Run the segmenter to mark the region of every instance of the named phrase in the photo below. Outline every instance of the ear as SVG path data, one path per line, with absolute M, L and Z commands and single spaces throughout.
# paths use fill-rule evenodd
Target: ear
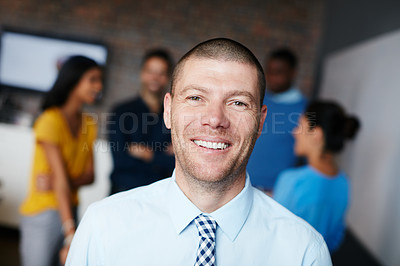
M 164 121 L 165 124 L 168 129 L 171 129 L 171 109 L 172 97 L 170 93 L 168 91 L 164 97 L 164 111 L 163 115 Z
M 313 128 L 312 131 L 313 139 L 315 143 L 319 143 L 323 145 L 321 146 L 324 146 L 324 134 L 322 128 L 321 128 L 317 126 L 318 127 Z
M 261 135 L 265 119 L 266 119 L 267 111 L 267 107 L 266 105 L 262 105 L 261 107 L 260 114 L 260 119 L 259 117 L 260 121 L 257 135 L 257 138 Z

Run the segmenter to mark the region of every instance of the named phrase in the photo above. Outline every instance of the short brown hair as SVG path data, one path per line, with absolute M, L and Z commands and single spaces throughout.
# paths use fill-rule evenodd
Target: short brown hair
M 193 58 L 216 59 L 214 60 L 231 61 L 246 64 L 253 66 L 257 69 L 258 85 L 260 93 L 260 106 L 262 105 L 265 92 L 265 78 L 262 66 L 261 65 L 253 53 L 243 45 L 233 40 L 225 38 L 217 38 L 215 39 L 208 40 L 197 45 L 184 55 L 179 61 L 176 66 L 172 76 L 171 87 L 171 94 L 173 94 L 175 84 L 181 73 L 185 63 L 188 59 Z

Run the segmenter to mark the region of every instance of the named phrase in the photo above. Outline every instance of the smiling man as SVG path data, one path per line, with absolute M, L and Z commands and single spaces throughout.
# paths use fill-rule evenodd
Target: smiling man
M 166 95 L 164 101 L 164 118 L 166 126 L 171 129 L 172 142 L 176 158 L 176 167 L 172 177 L 153 184 L 116 195 L 94 204 L 88 210 L 79 226 L 71 247 L 67 265 L 230 265 L 331 265 L 330 257 L 324 240 L 313 228 L 252 186 L 246 172 L 246 165 L 257 138 L 260 134 L 267 112 L 267 107 L 262 105 L 265 85 L 264 74 L 256 57 L 243 45 L 228 39 L 213 39 L 197 45 L 180 60 L 173 74 L 171 93 Z

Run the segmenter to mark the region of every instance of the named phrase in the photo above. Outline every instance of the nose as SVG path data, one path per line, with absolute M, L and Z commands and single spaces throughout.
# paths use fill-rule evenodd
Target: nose
M 202 114 L 201 121 L 202 125 L 205 125 L 211 127 L 212 129 L 225 128 L 223 129 L 229 128 L 230 124 L 230 122 L 223 104 L 210 103 L 205 113 Z

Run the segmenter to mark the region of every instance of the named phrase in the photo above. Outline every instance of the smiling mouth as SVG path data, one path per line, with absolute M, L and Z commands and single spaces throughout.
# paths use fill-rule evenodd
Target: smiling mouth
M 198 146 L 205 148 L 217 150 L 223 150 L 229 147 L 230 145 L 230 144 L 222 142 L 214 142 L 198 140 L 193 140 L 194 143 Z

